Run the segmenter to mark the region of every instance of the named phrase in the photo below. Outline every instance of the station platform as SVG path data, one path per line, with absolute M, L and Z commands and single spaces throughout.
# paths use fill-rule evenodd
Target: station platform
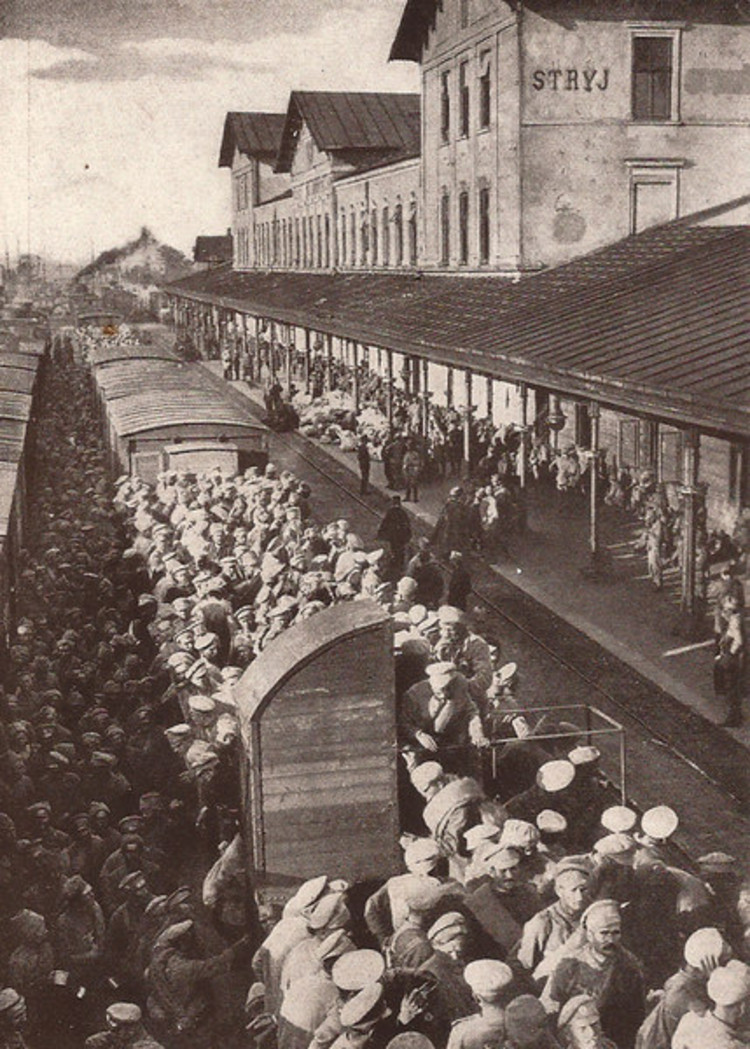
M 598 644 L 690 710 L 717 725 L 726 714 L 714 701 L 712 678 L 713 650 L 709 647 L 695 647 L 678 634 L 679 606 L 679 578 L 676 568 L 665 571 L 663 590 L 657 591 L 647 576 L 645 554 L 632 546 L 639 528 L 636 519 L 625 511 L 602 505 L 600 515 L 600 539 L 605 570 L 593 579 L 586 571 L 590 564 L 588 545 L 588 504 L 585 496 L 575 493 L 559 494 L 550 486 L 532 481 L 528 489 L 528 527 L 526 533 L 509 537 L 507 553 L 498 551 L 490 558 L 492 570 Z M 403 504 L 425 527 L 427 535 L 436 522 L 451 488 L 462 483 L 458 476 L 420 487 L 419 501 Z M 357 477 L 356 454 L 295 434 L 321 450 Z M 372 461 L 370 484 L 379 496 L 390 496 L 381 462 Z M 232 381 L 232 386 L 262 409 L 262 391 L 243 381 Z M 750 748 L 750 723 L 735 729 L 723 729 L 737 741 Z M 223 374 L 220 361 L 203 362 L 216 376 Z

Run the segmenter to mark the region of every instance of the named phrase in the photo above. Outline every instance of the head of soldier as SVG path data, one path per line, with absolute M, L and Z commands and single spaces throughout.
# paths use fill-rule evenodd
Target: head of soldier
M 452 643 L 461 643 L 467 636 L 469 631 L 465 615 L 462 611 L 451 606 L 443 606 L 438 612 L 441 641 Z
M 485 856 L 485 866 L 491 877 L 494 891 L 500 895 L 509 894 L 519 885 L 522 879 L 521 860 L 521 854 L 511 847 L 498 845 L 492 852 Z
M 570 867 L 562 865 L 555 874 L 554 887 L 560 906 L 565 915 L 571 918 L 578 918 L 586 908 L 589 878 L 586 872 L 581 868 Z
M 428 937 L 434 950 L 448 956 L 454 961 L 460 962 L 465 961 L 469 945 L 469 935 L 468 928 L 465 918 L 459 912 L 448 912 L 440 917 L 428 930 Z
M 707 994 L 713 1005 L 713 1013 L 723 1024 L 730 1028 L 737 1028 L 743 1025 L 750 1011 L 750 967 L 741 961 L 734 959 L 715 969 L 709 978 L 707 985 Z
M 27 1011 L 25 998 L 13 988 L 8 987 L 0 990 L 0 1032 L 5 1031 L 9 1032 L 22 1030 L 27 1021 Z
M 586 940 L 594 955 L 600 959 L 605 960 L 612 957 L 619 950 L 622 934 L 622 925 L 619 904 L 613 900 L 599 900 L 587 908 L 583 913 L 581 920 L 586 936 Z
M 603 1045 L 600 1016 L 596 1003 L 592 997 L 582 994 L 571 998 L 561 1009 L 558 1020 L 558 1026 L 563 1045 L 568 1049 L 600 1049 Z
M 117 1002 L 109 1006 L 106 1012 L 106 1020 L 108 1031 L 112 1037 L 108 1044 L 118 1047 L 125 1047 L 130 1045 L 133 1037 L 140 1027 L 142 1016 L 141 1009 L 133 1003 Z
M 469 963 L 464 970 L 464 979 L 471 989 L 475 1000 L 483 1013 L 495 1009 L 501 1009 L 507 997 L 508 989 L 513 981 L 513 973 L 509 966 L 502 962 L 491 959 L 480 959 Z

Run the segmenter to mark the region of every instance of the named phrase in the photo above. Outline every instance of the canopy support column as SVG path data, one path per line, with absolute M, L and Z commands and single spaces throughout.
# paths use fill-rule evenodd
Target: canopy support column
M 359 358 L 359 343 L 354 339 L 351 344 L 352 348 L 352 361 L 353 373 L 352 377 L 353 383 L 353 395 L 354 411 L 359 413 L 360 405 L 360 381 Z
M 680 490 L 683 513 L 683 528 L 681 558 L 681 633 L 692 638 L 700 633 L 701 608 L 696 593 L 697 512 L 701 491 L 698 483 L 700 455 L 700 433 L 694 426 L 684 431 L 682 445 L 682 486 Z
M 466 369 L 464 373 L 465 385 L 465 394 L 466 404 L 464 426 L 464 449 L 464 459 L 467 477 L 471 475 L 472 464 L 471 459 L 472 433 L 472 416 L 474 408 L 472 395 L 473 391 L 472 385 L 473 375 L 470 369 Z
M 528 388 L 526 383 L 520 383 L 520 408 L 521 412 L 520 429 L 520 442 L 517 463 L 517 467 L 519 483 L 521 488 L 525 489 L 527 483 L 528 463 Z

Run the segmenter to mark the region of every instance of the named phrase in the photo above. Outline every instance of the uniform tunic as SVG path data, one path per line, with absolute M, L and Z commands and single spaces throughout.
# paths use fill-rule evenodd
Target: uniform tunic
M 479 1013 L 456 1022 L 452 1027 L 448 1041 L 448 1049 L 502 1049 L 504 1042 L 505 1023 L 502 1016 L 484 1017 Z

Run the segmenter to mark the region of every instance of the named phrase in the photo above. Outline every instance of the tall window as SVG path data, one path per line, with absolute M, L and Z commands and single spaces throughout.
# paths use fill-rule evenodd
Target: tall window
M 360 231 L 360 258 L 362 266 L 366 266 L 368 262 L 369 221 L 369 216 L 364 209 L 361 214 Z
M 350 260 L 352 266 L 356 266 L 357 262 L 356 240 L 357 230 L 356 214 L 353 209 L 350 214 L 350 251 L 351 255 Z
M 479 247 L 479 257 L 480 263 L 488 263 L 490 256 L 490 189 L 486 185 L 479 188 L 478 201 L 478 225 Z
M 460 0 L 460 27 L 463 29 L 468 27 L 469 23 L 469 6 L 470 0 Z
M 308 239 L 307 234 L 308 230 L 306 217 L 304 215 L 301 220 L 302 234 L 302 264 L 305 268 L 308 264 Z
M 632 111 L 634 120 L 660 121 L 671 119 L 672 101 L 673 38 L 669 36 L 634 36 L 632 40 Z
M 382 261 L 384 266 L 390 266 L 390 241 L 389 210 L 387 206 L 382 209 Z
M 331 238 L 330 215 L 326 214 L 324 217 L 324 266 L 329 269 L 331 265 Z
M 347 230 L 346 213 L 342 208 L 340 219 L 341 235 L 341 259 L 342 265 L 345 265 L 348 259 L 347 248 Z
M 301 255 L 300 232 L 299 217 L 295 217 L 294 222 L 294 262 L 295 266 L 300 266 Z
M 370 234 L 371 238 L 370 264 L 374 266 L 378 264 L 378 250 L 379 246 L 378 239 L 378 212 L 376 208 L 373 208 L 371 214 L 371 230 Z
M 464 190 L 459 194 L 458 203 L 459 231 L 459 262 L 464 265 L 468 263 L 469 247 L 469 196 L 468 192 Z
M 470 114 L 469 75 L 469 65 L 468 61 L 461 61 L 459 68 L 459 134 L 463 137 L 468 137 L 469 133 Z
M 448 143 L 450 135 L 450 81 L 449 72 L 446 71 L 441 74 L 440 80 L 441 90 L 440 100 L 441 118 L 441 138 L 444 143 Z
M 316 264 L 319 269 L 323 266 L 323 246 L 322 223 L 322 215 L 316 215 L 316 239 L 317 245 Z
M 237 210 L 246 210 L 248 206 L 248 175 L 244 173 L 237 176 L 236 187 L 236 204 Z
M 417 266 L 417 250 L 418 246 L 417 225 L 417 208 L 416 203 L 414 200 L 410 206 L 410 210 L 408 222 L 408 237 L 409 265 L 413 266 Z
M 480 54 L 479 63 L 479 98 L 478 102 L 479 108 L 479 128 L 488 128 L 491 121 L 491 53 L 488 49 Z
M 394 265 L 400 268 L 403 264 L 403 212 L 402 205 L 398 204 L 394 211 Z
M 448 193 L 444 192 L 441 197 L 440 204 L 440 260 L 442 265 L 448 266 L 450 258 L 450 198 Z

